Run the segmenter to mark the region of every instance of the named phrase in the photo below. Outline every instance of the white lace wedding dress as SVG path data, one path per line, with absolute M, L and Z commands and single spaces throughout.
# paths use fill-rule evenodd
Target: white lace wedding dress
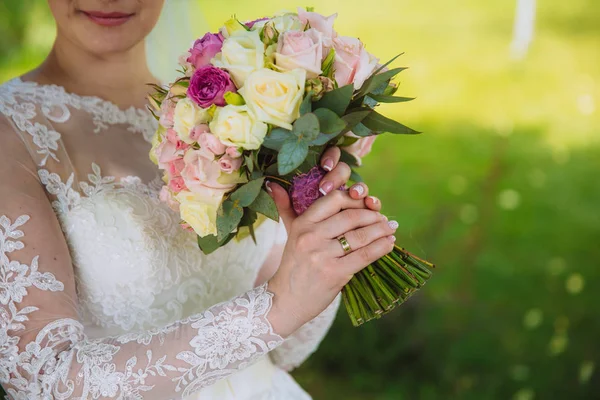
M 340 300 L 284 341 L 272 328 L 267 317 L 273 300 L 264 283 L 254 287 L 259 271 L 274 244 L 285 241 L 285 230 L 271 220 L 263 223 L 256 231 L 258 246 L 250 238 L 234 241 L 211 255 L 205 257 L 196 246 L 195 235 L 180 228 L 178 215 L 156 199 L 161 182 L 147 156 L 155 122 L 146 110 L 132 108 L 125 110 L 98 98 L 69 94 L 61 87 L 22 81 L 17 78 L 0 86 L 0 219 L 0 380 L 11 399 L 90 399 L 107 398 L 130 399 L 311 399 L 285 371 L 300 365 L 316 348 L 333 320 Z

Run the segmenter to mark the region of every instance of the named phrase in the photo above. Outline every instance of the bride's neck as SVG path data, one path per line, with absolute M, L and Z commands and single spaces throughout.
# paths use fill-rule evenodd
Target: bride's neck
M 146 95 L 150 90 L 147 84 L 158 82 L 149 70 L 146 61 L 145 46 L 142 41 L 126 52 L 101 56 L 92 54 L 69 42 L 58 37 L 49 55 L 40 67 L 28 74 L 27 79 L 33 80 L 43 84 L 56 84 L 64 87 L 66 91 L 85 96 L 96 96 L 114 103 L 122 107 L 134 106 L 143 107 L 146 103 Z

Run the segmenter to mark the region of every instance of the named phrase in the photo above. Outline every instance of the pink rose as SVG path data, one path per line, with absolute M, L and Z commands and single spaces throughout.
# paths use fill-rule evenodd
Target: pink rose
M 200 124 L 193 128 L 190 133 L 190 139 L 196 142 L 198 142 L 199 139 L 201 135 L 205 133 L 210 132 L 209 127 L 207 124 Z
M 199 136 L 198 142 L 200 146 L 200 149 L 207 158 L 214 158 L 215 155 L 220 155 L 224 154 L 226 150 L 226 146 L 214 135 L 207 132 L 203 133 Z
M 190 79 L 189 86 L 187 92 L 187 96 L 202 108 L 208 108 L 213 105 L 221 106 L 225 106 L 226 102 L 223 95 L 227 92 L 238 92 L 227 71 L 210 65 L 200 67 L 196 70 Z
M 220 34 L 206 33 L 202 38 L 195 41 L 192 47 L 189 51 L 190 55 L 186 60 L 196 68 L 208 65 L 213 57 L 220 52 L 223 44 L 223 36 Z
M 321 66 L 323 58 L 323 45 L 322 34 L 313 28 L 306 31 L 288 31 L 281 34 L 277 44 L 277 50 L 275 54 L 276 65 L 284 71 L 290 71 L 297 68 L 301 68 L 307 71 L 307 79 L 315 78 L 322 73 Z
M 184 179 L 181 177 L 170 178 L 168 186 L 170 190 L 174 193 L 178 193 L 183 190 L 186 190 L 187 188 L 185 184 Z
M 333 28 L 333 24 L 338 14 L 334 14 L 327 17 L 314 12 L 308 12 L 302 8 L 298 8 L 298 16 L 302 23 L 311 25 L 309 26 L 321 33 L 323 37 L 323 42 L 326 51 L 323 53 L 326 55 L 332 45 L 332 41 L 337 35 Z
M 167 128 L 173 128 L 173 119 L 176 103 L 166 98 L 164 99 L 161 105 L 159 124 Z
M 159 168 L 164 169 L 168 169 L 168 164 L 183 155 L 183 151 L 179 149 L 178 150 L 176 145 L 167 140 L 159 145 L 156 150 L 156 154 L 158 162 Z
M 229 174 L 240 169 L 242 162 L 242 158 L 232 158 L 227 155 L 225 155 L 219 159 L 219 165 L 222 171 Z
M 184 163 L 183 157 L 174 160 L 168 163 L 167 173 L 168 172 L 170 178 L 172 178 L 177 177 L 181 175 L 181 171 L 183 170 L 185 166 L 185 161 Z
M 360 89 L 366 79 L 372 74 L 376 67 L 378 60 L 366 51 L 362 43 L 359 39 L 351 37 L 338 37 L 333 40 L 333 45 L 336 52 L 334 64 L 335 78 L 339 87 L 353 83 L 355 91 Z
M 168 207 L 174 211 L 179 212 L 179 202 L 175 200 L 172 194 L 167 187 L 168 186 L 163 186 L 159 194 L 159 198 L 160 200 L 168 205 Z
M 236 147 L 232 146 L 226 148 L 226 154 L 232 158 L 238 158 L 242 156 L 242 153 Z
M 189 146 L 188 144 L 180 140 L 178 135 L 174 129 L 169 129 L 168 128 L 166 137 L 168 141 L 176 146 L 176 150 L 181 150 L 186 151 Z
M 200 151 L 191 149 L 186 152 L 184 158 L 185 166 L 181 174 L 188 189 L 192 192 L 197 193 L 206 194 L 212 190 L 217 189 L 225 191 L 232 189 L 236 184 L 222 184 L 217 181 L 221 174 L 221 169 L 219 164 L 216 160 L 208 158 Z
M 345 147 L 342 149 L 354 156 L 357 160 L 359 165 L 361 165 L 363 157 L 370 153 L 373 144 L 377 136 L 359 137 L 350 132 L 347 132 L 346 136 L 357 138 L 359 139 L 349 146 Z

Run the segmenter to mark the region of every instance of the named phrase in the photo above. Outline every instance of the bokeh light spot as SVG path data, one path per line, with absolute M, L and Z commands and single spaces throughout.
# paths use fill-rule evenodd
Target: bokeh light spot
M 498 197 L 498 203 L 501 208 L 507 210 L 513 210 L 519 206 L 521 199 L 520 193 L 515 190 L 511 189 L 508 189 L 501 191 Z

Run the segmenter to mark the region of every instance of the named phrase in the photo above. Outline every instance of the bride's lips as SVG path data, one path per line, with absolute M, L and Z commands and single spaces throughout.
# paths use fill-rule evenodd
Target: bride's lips
M 135 15 L 134 13 L 130 13 L 112 12 L 109 13 L 97 11 L 84 11 L 80 11 L 89 19 L 99 25 L 106 26 L 116 26 L 121 25 L 125 23 Z

